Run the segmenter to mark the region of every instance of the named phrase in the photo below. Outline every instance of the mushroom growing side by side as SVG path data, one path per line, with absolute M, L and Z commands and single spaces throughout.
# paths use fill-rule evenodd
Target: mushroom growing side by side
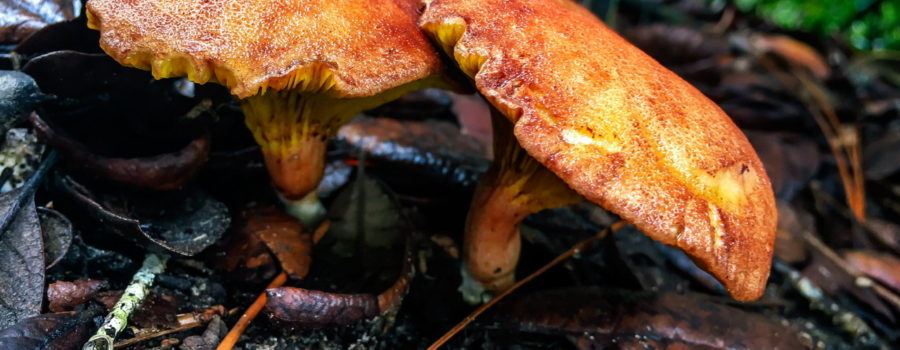
M 720 280 L 735 299 L 743 301 L 758 299 L 764 291 L 773 252 L 777 215 L 771 184 L 751 144 L 725 113 L 695 88 L 614 33 L 586 9 L 569 0 L 428 0 L 420 24 L 460 67 L 492 105 L 510 122 L 508 128 L 524 151 L 521 156 L 501 153 L 494 167 L 501 174 L 512 174 L 523 191 L 540 192 L 552 189 L 554 195 L 538 196 L 551 205 L 566 204 L 571 196 L 556 191 L 552 181 L 523 175 L 532 162 L 541 164 L 581 196 L 617 214 L 654 239 L 685 251 L 697 264 Z M 518 197 L 509 195 L 507 181 L 497 181 L 493 170 L 478 187 L 466 228 L 465 258 L 468 274 L 488 289 L 496 292 L 508 287 L 513 278 L 508 266 L 518 259 L 519 237 L 508 232 L 529 210 L 508 214 Z M 498 128 L 495 135 L 509 132 Z
M 318 221 L 324 212 L 315 191 L 323 175 L 327 142 L 353 115 L 400 97 L 408 91 L 433 86 L 443 86 L 441 60 L 425 35 L 416 27 L 416 0 L 335 1 L 331 0 L 278 1 L 271 0 L 249 1 L 233 0 L 213 1 L 187 0 L 136 1 L 90 0 L 87 4 L 88 26 L 101 32 L 100 44 L 104 51 L 123 65 L 150 70 L 156 79 L 185 76 L 191 81 L 202 84 L 212 82 L 224 85 L 241 101 L 246 123 L 261 147 L 272 182 L 291 213 L 308 225 Z

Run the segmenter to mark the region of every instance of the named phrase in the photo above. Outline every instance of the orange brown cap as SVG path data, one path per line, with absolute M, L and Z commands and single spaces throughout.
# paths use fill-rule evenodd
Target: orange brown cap
M 271 90 L 297 89 L 306 92 L 330 92 L 335 97 L 365 97 L 440 73 L 441 61 L 425 35 L 415 26 L 416 10 L 409 0 L 358 0 L 350 1 L 318 0 L 286 1 L 264 0 L 247 1 L 243 0 L 90 0 L 87 4 L 88 26 L 101 31 L 101 47 L 121 64 L 151 71 L 156 79 L 185 76 L 196 83 L 217 82 L 229 88 L 234 95 L 243 98 Z
M 569 0 L 428 0 L 420 23 L 474 81 L 478 90 L 514 124 L 514 133 L 525 150 L 584 197 L 616 213 L 659 242 L 681 248 L 701 266 L 719 279 L 736 300 L 754 300 L 763 294 L 770 267 L 776 228 L 777 214 L 770 182 L 751 144 L 725 113 L 696 89 L 614 33 L 588 11 Z

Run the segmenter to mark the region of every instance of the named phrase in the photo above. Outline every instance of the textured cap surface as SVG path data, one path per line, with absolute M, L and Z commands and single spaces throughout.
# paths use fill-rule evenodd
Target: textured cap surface
M 294 88 L 306 91 L 328 91 L 340 97 L 364 97 L 439 73 L 440 59 L 426 37 L 416 26 L 415 0 L 298 0 L 290 1 L 268 0 L 90 0 L 87 4 L 89 26 L 101 31 L 101 47 L 111 56 L 122 64 L 152 71 L 156 78 L 187 76 L 196 83 L 217 82 L 229 87 L 232 93 L 242 98 L 259 93 L 261 89 L 280 89 Z
M 762 295 L 769 272 L 775 234 L 777 215 L 770 182 L 759 159 L 746 138 L 725 113 L 693 87 L 614 33 L 585 9 L 567 0 L 430 0 L 419 24 L 428 31 L 474 80 L 479 91 L 515 124 L 514 132 L 523 148 L 586 198 L 614 212 L 656 240 L 680 248 L 721 281 L 737 300 L 753 300 Z

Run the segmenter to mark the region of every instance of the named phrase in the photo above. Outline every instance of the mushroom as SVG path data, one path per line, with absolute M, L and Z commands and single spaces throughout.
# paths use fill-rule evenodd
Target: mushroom
M 240 100 L 246 123 L 261 147 L 272 182 L 288 206 L 288 210 L 307 225 L 317 221 L 325 213 L 315 193 L 323 174 L 327 142 L 343 124 L 358 113 L 397 98 L 411 90 L 432 86 L 442 86 L 440 57 L 416 25 L 416 3 L 412 0 L 331 1 L 325 0 L 284 1 L 266 0 L 255 1 L 225 0 L 218 1 L 178 0 L 149 1 L 90 0 L 87 4 L 88 27 L 101 31 L 100 44 L 104 51 L 121 64 L 151 71 L 156 79 L 185 76 L 195 83 L 215 82 L 224 85 Z
M 524 151 L 583 197 L 617 214 L 654 239 L 685 251 L 697 264 L 720 280 L 735 299 L 743 301 L 758 299 L 764 291 L 773 252 L 777 214 L 770 182 L 751 144 L 725 113 L 696 89 L 614 33 L 586 9 L 570 1 L 547 0 L 429 0 L 419 23 L 475 83 L 476 87 L 509 122 L 509 128 Z M 477 192 L 467 227 L 465 250 L 467 273 L 494 292 L 506 288 L 512 280 L 511 270 L 497 271 L 497 266 L 515 265 L 520 239 L 506 229 L 522 218 L 503 212 L 518 205 L 504 206 L 503 202 L 515 201 L 501 191 L 508 182 L 491 180 L 509 174 L 526 187 L 534 176 L 522 171 L 530 161 L 523 157 L 503 154 L 498 159 L 512 159 L 514 166 L 497 165 L 499 176 L 492 170 Z M 565 202 L 557 190 L 537 190 L 522 187 L 554 206 Z

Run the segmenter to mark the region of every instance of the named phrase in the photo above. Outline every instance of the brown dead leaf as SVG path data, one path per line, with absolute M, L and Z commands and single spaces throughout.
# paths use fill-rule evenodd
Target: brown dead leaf
M 779 259 L 787 263 L 797 263 L 805 260 L 808 256 L 806 244 L 799 234 L 804 231 L 809 231 L 814 230 L 815 221 L 811 214 L 801 209 L 795 208 L 786 202 L 780 200 L 776 203 L 779 215 L 778 229 L 776 237 L 775 252 L 775 256 Z
M 269 207 L 270 208 L 258 208 L 249 210 L 244 213 L 246 221 L 243 230 L 259 237 L 280 262 L 282 269 L 293 279 L 304 279 L 308 273 L 311 262 L 312 235 L 304 230 L 300 222 L 295 218 L 277 209 Z
M 47 292 L 47 297 L 49 305 L 49 310 L 56 312 L 69 311 L 84 302 L 91 299 L 99 290 L 107 287 L 106 281 L 100 281 L 87 278 L 82 278 L 73 282 L 63 281 L 58 281 L 49 285 Z
M 169 329 L 178 327 L 179 323 L 176 311 L 178 307 L 178 301 L 176 296 L 167 292 L 159 293 L 155 291 L 150 293 L 140 306 L 132 315 L 129 319 L 129 323 L 141 329 Z M 94 300 L 102 304 L 109 310 L 117 303 L 124 292 L 120 291 L 106 291 L 98 293 L 94 296 Z
M 857 250 L 855 251 L 849 251 L 844 253 L 845 260 L 852 266 L 866 275 L 883 283 L 896 291 L 900 291 L 900 259 L 891 255 L 877 252 Z

